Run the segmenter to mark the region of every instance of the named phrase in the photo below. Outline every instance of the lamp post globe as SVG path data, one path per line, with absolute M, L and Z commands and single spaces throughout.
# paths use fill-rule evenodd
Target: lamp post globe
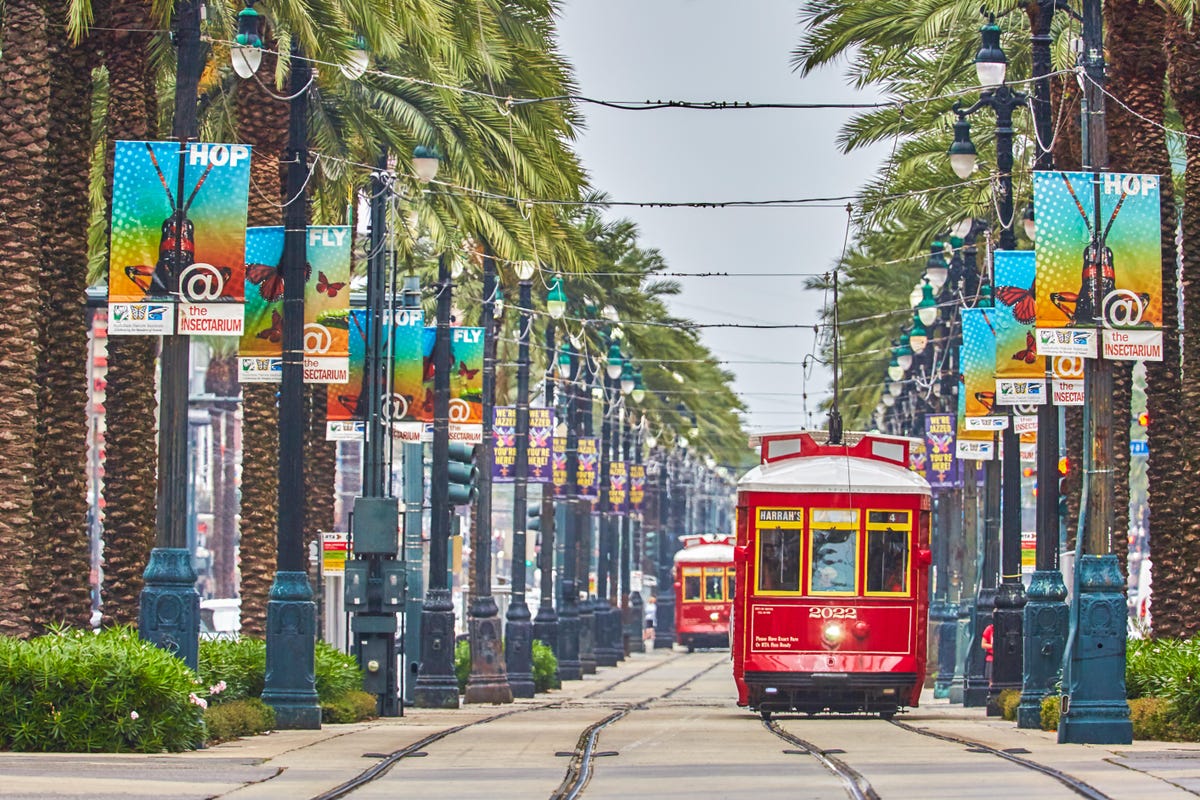
M 921 355 L 925 350 L 928 343 L 928 334 L 919 313 L 915 313 L 913 319 L 912 328 L 909 334 L 909 345 L 914 355 Z
M 517 261 L 514 267 L 517 276 L 520 281 L 527 281 L 531 280 L 536 270 L 536 262 L 530 261 Z
M 565 343 L 560 346 L 557 361 L 557 366 L 559 377 L 564 380 L 569 380 L 571 376 L 572 368 L 571 350 L 569 345 Z
M 951 165 L 954 172 L 960 179 L 965 180 L 969 179 L 975 169 L 977 154 L 976 149 L 970 137 L 970 124 L 964 115 L 960 114 L 953 125 L 954 131 L 954 140 L 948 152 Z
M 235 37 L 235 44 L 230 47 L 230 57 L 233 68 L 238 77 L 245 79 L 252 77 L 260 67 L 262 56 L 262 41 L 259 33 L 261 16 L 253 7 L 255 0 L 246 0 L 246 7 L 238 13 L 238 31 Z
M 635 390 L 636 384 L 636 380 L 631 361 L 626 360 L 623 365 L 620 377 L 620 390 L 623 395 L 629 395 Z
M 440 164 L 440 157 L 434 149 L 423 145 L 418 145 L 414 150 L 412 156 L 412 165 L 417 178 L 422 183 L 428 183 L 436 177 Z
M 619 344 L 613 343 L 609 349 L 606 367 L 606 373 L 609 378 L 615 380 L 621 376 L 624 365 L 624 359 Z
M 916 309 L 917 316 L 921 323 L 926 326 L 931 326 L 936 322 L 938 315 L 938 308 L 933 289 L 927 281 L 922 288 L 922 298 Z
M 645 389 L 642 376 L 642 372 L 640 368 L 634 368 L 634 379 L 635 383 L 631 393 L 631 397 L 635 402 L 640 404 L 644 399 L 645 395 Z
M 1008 60 L 1000 45 L 1000 28 L 995 22 L 995 15 L 989 15 L 989 22 L 980 29 L 982 40 L 982 45 L 975 58 L 975 66 L 978 79 L 981 86 L 987 88 L 995 88 L 1004 83 Z
M 359 34 L 351 44 L 346 63 L 339 66 L 340 73 L 349 80 L 356 81 L 366 73 L 370 66 L 370 59 L 364 38 Z
M 896 356 L 894 354 L 887 369 L 887 375 L 891 382 L 896 382 L 902 379 L 904 373 L 904 369 L 900 365 Z
M 566 313 L 567 298 L 562 286 L 562 281 L 561 277 L 556 275 L 552 278 L 549 291 L 547 295 L 547 308 L 548 312 L 553 319 L 562 319 Z
M 910 345 L 910 338 L 908 333 L 904 332 L 901 336 L 898 346 L 895 351 L 897 361 L 902 370 L 906 373 L 912 366 L 914 352 Z
M 949 268 L 945 255 L 944 244 L 940 241 L 936 241 L 931 244 L 929 256 L 927 260 L 924 276 L 932 287 L 935 293 L 941 290 L 949 276 Z
M 1022 223 L 1024 232 L 1031 242 L 1036 242 L 1036 230 L 1035 211 L 1033 205 L 1027 206 L 1023 215 Z

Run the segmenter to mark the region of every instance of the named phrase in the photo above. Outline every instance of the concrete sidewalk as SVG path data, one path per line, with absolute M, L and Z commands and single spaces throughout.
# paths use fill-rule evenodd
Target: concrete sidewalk
M 404 709 L 404 716 L 348 725 L 330 725 L 314 731 L 279 731 L 220 744 L 203 750 L 173 754 L 80 754 L 0 752 L 0 795 L 7 800 L 46 798 L 93 800 L 97 798 L 154 798 L 164 800 L 202 800 L 219 797 L 240 800 L 298 800 L 319 795 L 359 775 L 385 755 L 420 741 L 434 732 L 525 707 L 534 708 L 549 702 L 576 700 L 682 654 L 663 651 L 632 655 L 615 668 L 602 668 L 582 680 L 565 682 L 562 689 L 508 705 L 464 706 L 457 710 Z

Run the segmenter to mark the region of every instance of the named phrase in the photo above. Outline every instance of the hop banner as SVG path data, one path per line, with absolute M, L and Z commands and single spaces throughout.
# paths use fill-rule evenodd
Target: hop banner
M 176 142 L 118 141 L 115 146 L 111 217 L 109 281 L 109 333 L 113 335 L 168 335 L 176 333 L 176 307 L 179 334 L 241 335 L 246 228 L 251 147 L 239 144 L 189 143 L 185 148 Z M 180 211 L 184 218 L 181 232 L 176 230 Z
M 1096 357 L 1096 343 L 1092 331 L 1059 332 L 1051 329 L 1074 326 L 1092 326 L 1098 316 L 1104 325 L 1104 358 L 1124 360 L 1162 360 L 1162 307 L 1160 204 L 1159 176 L 1124 173 L 1041 172 L 1034 172 L 1034 200 L 1038 231 L 1037 254 L 1037 341 L 1039 354 Z M 1101 309 L 1093 308 L 1090 287 L 1098 268 L 1101 280 Z M 1095 232 L 1103 241 L 1099 259 L 1090 252 Z M 1094 203 L 1098 188 L 1100 201 L 1099 214 Z
M 1040 405 L 1045 403 L 1045 358 L 1037 355 L 1033 322 L 1037 319 L 1034 297 L 1035 261 L 1033 251 L 995 251 L 994 256 L 994 271 L 996 307 L 989 312 L 994 320 L 996 345 L 995 396 L 997 405 Z
M 532 483 L 549 483 L 552 478 L 552 454 L 553 409 L 532 407 L 529 410 L 529 423 L 527 453 L 528 465 L 527 482 Z M 516 407 L 510 406 L 494 407 L 492 432 L 493 438 L 493 456 L 492 477 L 495 483 L 512 483 L 515 477 L 516 461 Z
M 419 309 L 400 309 L 386 313 L 382 330 L 382 343 L 391 343 L 392 352 L 390 384 L 381 388 L 381 407 L 383 422 L 395 431 L 401 426 L 415 424 L 416 399 L 421 389 L 423 331 L 423 312 Z M 328 389 L 327 414 L 327 440 L 362 439 L 368 404 L 362 396 L 369 313 L 361 308 L 350 312 L 349 349 L 349 381 L 343 385 L 330 385 Z M 413 432 L 419 437 L 420 431 L 418 426 Z
M 927 455 L 925 477 L 933 489 L 953 489 L 961 486 L 957 461 L 955 414 L 930 414 L 925 417 L 925 439 Z

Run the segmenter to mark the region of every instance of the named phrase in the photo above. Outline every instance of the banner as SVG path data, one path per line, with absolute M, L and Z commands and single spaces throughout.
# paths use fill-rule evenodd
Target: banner
M 451 327 L 450 380 L 450 409 L 449 413 L 451 438 L 458 441 L 455 434 L 466 435 L 482 428 L 482 379 L 484 340 L 483 327 Z M 417 417 L 426 422 L 433 420 L 434 386 L 433 350 L 436 337 L 436 327 L 425 327 L 423 343 L 423 401 Z
M 309 226 L 307 230 L 307 267 L 305 288 L 304 359 L 304 382 L 309 383 L 345 384 L 349 379 L 349 319 L 350 271 L 352 236 L 349 226 Z
M 1040 405 L 1046 402 L 1045 379 L 1045 357 L 1037 354 L 1034 322 L 1036 318 L 1036 308 L 1034 299 L 1035 259 L 1033 251 L 995 251 L 993 263 L 996 307 L 989 313 L 994 315 L 996 342 L 995 396 L 997 405 Z
M 579 437 L 577 442 L 578 460 L 576 479 L 578 490 L 577 496 L 582 499 L 598 500 L 599 496 L 598 474 L 599 456 L 599 439 L 595 437 Z
M 416 399 L 421 391 L 422 350 L 424 330 L 422 310 L 418 308 L 385 311 L 381 337 L 385 347 L 390 340 L 392 351 L 391 361 L 392 372 L 381 392 L 381 411 L 384 424 L 392 424 L 394 432 L 399 425 L 416 425 L 418 436 L 420 423 L 415 422 Z M 327 404 L 327 440 L 362 438 L 363 426 L 346 423 L 366 421 L 367 404 L 361 397 L 364 375 L 369 313 L 364 308 L 350 311 L 349 342 L 349 381 L 344 385 L 329 385 Z
M 552 482 L 553 434 L 555 423 L 553 408 L 531 407 L 529 411 L 528 450 L 528 482 L 546 484 Z
M 1105 329 L 1105 357 L 1126 360 L 1162 360 L 1162 322 L 1161 235 L 1159 176 L 1134 174 L 1036 171 L 1034 175 L 1034 197 L 1037 226 L 1037 318 L 1039 354 L 1047 355 L 1077 355 L 1094 358 L 1096 343 L 1047 333 L 1043 347 L 1043 329 L 1092 325 L 1099 315 Z M 1101 309 L 1093 309 L 1090 286 L 1098 267 L 1101 279 Z M 1098 231 L 1103 241 L 1099 259 L 1091 254 L 1093 233 Z M 1115 331 L 1134 328 L 1136 334 L 1116 336 Z M 1099 188 L 1100 208 L 1096 214 L 1095 191 Z
M 170 335 L 176 333 L 176 307 L 179 334 L 241 335 L 247 213 L 251 148 L 247 145 L 190 142 L 183 150 L 178 142 L 117 141 L 115 145 L 112 198 L 109 279 L 109 333 L 113 335 Z M 178 212 L 183 211 L 182 231 L 176 232 Z
M 628 478 L 626 461 L 614 461 L 609 464 L 610 473 L 608 494 L 609 506 L 609 511 L 614 514 L 624 516 L 628 511 Z
M 306 241 L 307 271 L 305 290 L 304 379 L 306 383 L 346 384 L 349 380 L 349 302 L 350 230 L 347 226 L 309 227 Z M 284 285 L 281 264 L 284 244 L 284 229 L 280 225 L 246 229 L 245 328 L 239 343 L 239 381 L 243 383 L 277 383 L 281 380 Z
M 568 494 L 567 451 L 567 437 L 555 437 L 553 439 L 552 462 L 552 471 L 553 493 L 555 498 L 566 498 Z
M 960 315 L 963 339 L 960 362 L 960 369 L 963 380 L 961 395 L 965 396 L 964 425 L 969 430 L 993 430 L 1002 429 L 1006 421 L 1004 417 L 993 416 L 996 404 L 995 380 L 996 360 L 996 309 L 975 307 L 961 310 Z
M 909 453 L 908 466 L 911 471 L 924 475 L 927 467 L 927 450 L 924 440 L 915 440 L 910 444 Z
M 961 486 L 957 462 L 955 414 L 930 414 L 925 417 L 926 468 L 925 477 L 933 489 L 952 489 Z
M 965 373 L 960 373 L 960 381 L 956 419 L 957 423 L 957 432 L 955 440 L 955 454 L 957 459 L 986 460 L 993 458 L 994 448 L 994 435 L 991 431 L 971 429 L 967 425 L 968 419 L 966 415 L 967 395 Z M 960 346 L 959 366 L 965 363 L 965 344 Z M 965 328 L 966 317 L 962 320 Z M 971 308 L 963 311 L 973 311 Z
M 527 482 L 532 483 L 550 483 L 553 477 L 552 469 L 553 447 L 551 440 L 554 426 L 554 413 L 552 409 L 532 406 L 528 409 L 529 417 L 527 456 Z M 494 407 L 492 432 L 493 438 L 493 455 L 492 478 L 496 483 L 512 483 L 515 477 L 516 459 L 516 407 L 510 406 Z M 562 471 L 565 473 L 565 452 Z
M 645 495 L 646 469 L 644 464 L 629 464 L 629 512 L 640 515 L 643 511 Z

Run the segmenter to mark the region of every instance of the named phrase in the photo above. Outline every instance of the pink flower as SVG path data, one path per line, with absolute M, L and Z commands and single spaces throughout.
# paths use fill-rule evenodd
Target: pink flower
M 136 720 L 140 717 L 139 716 L 138 712 L 134 711 L 131 711 L 129 716 L 131 720 Z
M 227 684 L 223 679 L 216 684 L 208 688 L 210 696 L 218 694 L 222 692 L 227 688 Z
M 207 709 L 208 704 L 206 700 L 198 696 L 194 693 L 189 693 L 189 701 L 203 709 Z

